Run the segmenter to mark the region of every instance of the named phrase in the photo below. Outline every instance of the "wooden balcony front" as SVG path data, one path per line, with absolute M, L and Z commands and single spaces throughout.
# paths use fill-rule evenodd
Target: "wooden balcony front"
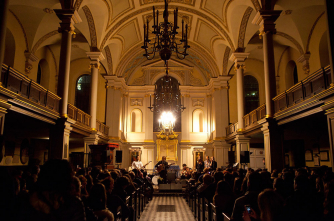
M 273 100 L 274 100 L 275 114 L 282 112 L 286 109 L 296 105 L 312 97 L 329 88 L 331 81 L 330 70 L 330 66 L 320 69 L 309 76 L 300 82 L 296 84 L 287 90 L 276 96 Z
M 58 115 L 59 109 L 59 103 L 61 98 L 52 92 L 43 87 L 34 81 L 28 78 L 16 70 L 3 64 L 1 74 L 1 80 L 2 86 L 19 95 L 20 98 L 24 100 L 28 99 L 30 101 L 34 104 L 40 105 L 43 107 L 47 108 L 47 110 L 53 112 L 53 114 Z

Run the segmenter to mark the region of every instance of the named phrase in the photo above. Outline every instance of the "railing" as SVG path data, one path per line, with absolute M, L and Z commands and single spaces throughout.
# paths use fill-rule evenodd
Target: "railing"
M 244 125 L 245 128 L 254 124 L 258 121 L 264 118 L 265 118 L 266 110 L 266 105 L 264 104 L 262 105 L 248 114 L 243 117 Z
M 106 135 L 110 134 L 109 133 L 109 127 L 104 124 L 101 122 L 97 120 L 96 123 L 97 130 L 102 133 Z
M 61 98 L 57 96 L 57 95 L 46 89 L 34 81 L 26 77 L 22 74 L 14 69 L 3 64 L 1 74 L 1 81 L 4 87 L 18 94 L 23 97 L 57 112 L 59 111 L 59 102 Z
M 296 84 L 284 92 L 278 95 L 274 99 L 275 114 L 283 110 L 301 102 L 325 90 L 330 87 L 331 79 L 330 70 L 330 66 L 320 69 L 300 82 Z
M 78 122 L 90 127 L 91 127 L 91 122 L 90 124 L 91 118 L 92 117 L 83 111 L 79 109 L 73 105 L 69 103 L 68 104 L 68 110 L 67 108 L 68 113 L 68 117 L 77 121 Z
M 237 131 L 238 129 L 238 122 L 231 124 L 227 127 L 226 128 L 226 134 L 228 135 L 233 133 Z

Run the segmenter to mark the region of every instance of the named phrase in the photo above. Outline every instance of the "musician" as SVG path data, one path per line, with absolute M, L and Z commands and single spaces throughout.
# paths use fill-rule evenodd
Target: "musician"
M 217 162 L 216 162 L 214 157 L 211 157 L 211 163 L 210 167 L 212 171 L 216 171 L 217 167 Z
M 211 164 L 211 162 L 209 156 L 206 156 L 206 160 L 204 162 L 204 168 L 210 168 Z
M 204 167 L 204 163 L 201 157 L 199 155 L 198 157 L 198 161 L 197 159 L 196 166 L 197 172 L 201 173 L 202 172 L 203 172 Z
M 185 163 L 184 165 L 183 163 L 183 168 L 181 174 L 181 179 L 189 179 L 190 177 L 190 170 Z
M 158 162 L 155 166 L 157 169 L 160 165 L 164 165 L 162 166 L 163 168 L 159 173 L 160 177 L 163 178 L 163 183 L 166 183 L 167 179 L 167 169 L 169 166 L 167 161 L 166 160 L 166 156 L 163 156 L 161 161 Z
M 132 164 L 132 169 L 136 169 L 140 170 L 141 168 L 145 168 L 144 167 L 141 161 L 140 162 L 140 157 L 138 154 L 136 157 L 136 161 L 133 161 Z

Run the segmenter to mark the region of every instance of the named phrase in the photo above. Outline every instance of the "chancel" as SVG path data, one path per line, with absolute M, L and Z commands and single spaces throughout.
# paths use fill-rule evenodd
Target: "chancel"
M 334 220 L 334 70 L 334 0 L 40 0 L 0 0 L 0 9 L 0 220 L 62 220 L 196 220 L 200 221 L 227 220 Z

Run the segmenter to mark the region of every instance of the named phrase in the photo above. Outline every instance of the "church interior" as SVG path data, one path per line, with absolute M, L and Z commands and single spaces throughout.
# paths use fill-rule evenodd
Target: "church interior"
M 313 169 L 326 168 L 332 172 L 334 160 L 334 74 L 333 70 L 334 18 L 329 12 L 334 10 L 334 3 L 329 0 L 107 0 L 2 0 L 0 4 L 0 60 L 1 68 L 0 107 L 1 139 L 0 166 L 2 171 L 23 170 L 55 159 L 68 161 L 74 169 L 91 167 L 96 161 L 103 160 L 102 167 L 110 170 L 122 168 L 131 171 L 132 163 L 139 157 L 148 174 L 156 173 L 156 165 L 165 156 L 168 163 L 177 171 L 185 165 L 195 172 L 199 161 L 212 156 L 220 169 L 264 169 L 269 172 L 304 168 Z M 166 43 L 165 38 L 171 38 L 172 43 Z M 169 34 L 163 34 L 170 28 Z

